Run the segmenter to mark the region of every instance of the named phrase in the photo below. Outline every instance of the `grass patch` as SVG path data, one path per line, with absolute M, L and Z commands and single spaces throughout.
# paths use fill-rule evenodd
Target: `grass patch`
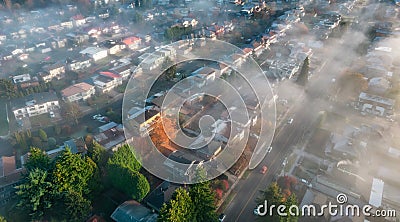
M 219 213 L 224 212 L 227 207 L 230 202 L 231 204 L 231 202 L 236 194 L 237 193 L 231 192 L 227 197 L 224 202 L 223 202 L 218 210 Z
M 0 111 L 0 136 L 2 136 L 7 135 L 7 134 L 9 130 L 9 125 L 7 119 L 7 113 L 6 108 L 8 108 L 4 105 L 6 105 L 6 101 L 4 100 L 0 100 L 0 106 L 1 104 Z
M 41 128 L 46 127 L 52 125 L 51 119 L 48 113 L 44 113 L 36 116 L 30 117 L 31 126 L 34 127 L 39 127 Z
M 242 179 L 247 179 L 248 175 L 249 177 L 250 171 L 251 170 L 246 170 L 243 174 Z

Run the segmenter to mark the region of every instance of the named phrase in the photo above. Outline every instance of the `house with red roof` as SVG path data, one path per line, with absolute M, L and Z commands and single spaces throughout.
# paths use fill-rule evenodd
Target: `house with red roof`
M 102 72 L 100 72 L 99 75 L 95 76 L 93 79 L 94 84 L 96 88 L 100 93 L 104 93 L 109 92 L 116 87 L 120 85 L 122 85 L 123 79 L 121 75 L 112 72 L 106 71 Z
M 132 37 L 128 37 L 122 40 L 124 41 L 122 41 L 126 46 L 126 47 L 132 50 L 134 50 L 138 49 L 142 42 L 142 39 L 138 37 L 134 36 L 130 36 Z

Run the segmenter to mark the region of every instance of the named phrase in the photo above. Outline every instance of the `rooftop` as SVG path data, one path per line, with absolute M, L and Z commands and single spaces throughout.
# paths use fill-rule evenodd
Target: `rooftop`
M 41 93 L 37 93 L 31 94 L 27 96 L 13 100 L 11 103 L 12 103 L 12 109 L 14 110 L 23 108 L 28 106 L 37 104 L 41 104 L 53 101 L 58 101 L 58 96 L 57 98 L 56 94 L 48 92 L 43 92 Z
M 94 87 L 94 86 L 91 85 L 87 83 L 83 82 L 82 83 L 78 83 L 73 85 L 66 88 L 61 91 L 62 96 L 67 97 L 80 93 L 82 93 L 88 91 Z

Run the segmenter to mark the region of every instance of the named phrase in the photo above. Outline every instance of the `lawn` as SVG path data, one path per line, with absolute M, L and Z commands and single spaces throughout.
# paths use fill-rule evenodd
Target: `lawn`
M 52 125 L 51 119 L 48 113 L 44 113 L 36 116 L 30 117 L 31 124 L 32 128 L 37 128 L 35 127 L 43 128 Z
M 0 100 L 0 106 L 1 104 L 0 111 L 0 136 L 2 136 L 7 135 L 7 134 L 9 130 L 9 126 L 7 116 L 7 112 L 6 110 L 8 106 L 5 106 L 6 102 L 5 100 Z

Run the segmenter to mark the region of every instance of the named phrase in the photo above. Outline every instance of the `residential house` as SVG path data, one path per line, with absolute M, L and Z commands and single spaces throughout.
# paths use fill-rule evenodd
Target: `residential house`
M 158 5 L 162 6 L 169 5 L 170 4 L 170 0 L 158 0 Z
M 87 153 L 87 147 L 82 137 L 78 137 L 80 138 L 72 139 L 68 140 L 63 142 L 63 144 L 57 148 L 47 151 L 46 154 L 52 159 L 54 159 L 63 153 L 66 149 L 66 148 L 70 149 L 71 153 L 75 154 L 79 154 L 84 155 Z
M 67 38 L 55 37 L 50 40 L 50 43 L 53 49 L 62 48 L 64 48 L 66 46 L 67 42 Z
M 141 65 L 143 69 L 148 70 L 152 70 L 158 67 L 163 63 L 164 59 L 163 57 L 155 54 L 150 54 L 142 61 Z
M 210 67 L 206 66 L 205 66 L 198 69 L 191 73 L 191 76 L 198 76 L 202 78 L 207 80 L 208 81 L 212 81 L 219 77 L 220 76 L 215 76 L 217 75 L 216 70 Z
M 22 74 L 20 75 L 14 76 L 12 77 L 14 84 L 22 83 L 26 82 L 31 81 L 31 77 L 30 74 Z
M 117 207 L 111 215 L 111 217 L 114 221 L 119 222 L 155 222 L 157 221 L 158 215 L 154 213 L 149 209 L 142 205 L 138 202 L 134 200 L 129 200 L 131 201 L 126 201 Z
M 22 183 L 23 176 L 24 170 L 21 168 L 16 169 L 16 163 L 15 156 L 9 156 L 11 157 L 3 156 L 0 159 L 0 206 L 2 206 L 8 203 L 8 202 L 16 197 L 16 191 L 15 187 Z
M 44 113 L 48 113 L 53 110 L 60 108 L 59 101 L 56 94 L 48 92 L 44 92 L 42 93 L 37 93 L 13 100 L 11 103 L 11 108 L 14 115 L 16 119 L 24 117 L 29 117 L 39 115 Z
M 102 44 L 103 47 L 108 49 L 108 54 L 113 55 L 118 53 L 122 51 L 126 46 L 125 44 L 117 42 L 113 40 L 108 40 Z
M 384 117 L 386 116 L 390 116 L 393 114 L 393 110 L 395 102 L 395 100 L 363 92 L 361 92 L 359 96 L 358 105 L 357 109 L 360 109 L 361 113 L 364 114 L 368 113 L 371 114 Z
M 58 79 L 58 80 L 64 77 L 65 72 L 65 68 L 64 64 L 60 63 L 56 63 L 52 64 L 43 66 L 43 72 L 39 73 L 39 75 L 42 79 L 44 82 L 48 82 L 52 80 L 53 79 Z
M 123 64 L 116 66 L 110 69 L 110 71 L 117 74 L 121 76 L 123 80 L 127 80 L 133 72 L 132 67 L 133 66 L 129 63 L 123 63 Z
M 50 46 L 44 45 L 46 46 L 41 46 L 37 47 L 37 51 L 43 54 L 45 54 L 52 51 L 52 48 Z
M 153 106 L 148 106 L 144 108 L 134 107 L 133 107 L 128 111 L 127 115 L 127 119 L 133 128 L 136 132 L 134 132 L 142 136 L 148 134 L 154 128 L 152 128 L 160 116 L 160 114 L 159 109 L 157 109 Z
M 123 130 L 123 126 L 121 124 L 117 124 L 114 122 L 110 122 L 98 128 L 99 133 L 95 134 L 94 136 L 94 140 L 101 145 L 107 150 L 112 150 L 116 149 L 124 144 L 125 140 L 125 135 Z
M 185 27 L 193 27 L 197 26 L 198 22 L 197 20 L 193 18 L 186 17 L 182 19 L 182 26 Z
M 139 48 L 141 44 L 142 40 L 141 38 L 134 36 L 126 38 L 121 41 L 126 45 L 128 49 L 135 50 Z
M 163 181 L 161 184 L 150 193 L 148 194 L 144 200 L 144 202 L 154 210 L 159 213 L 161 209 L 164 204 L 164 203 L 168 203 L 171 199 L 176 189 L 178 189 L 180 186 L 176 184 L 171 183 L 167 181 Z
M 80 83 L 78 83 L 68 87 L 62 90 L 61 93 L 62 97 L 64 101 L 73 102 L 78 101 L 82 101 L 86 100 L 95 94 L 95 86 L 89 84 L 84 82 Z
M 92 65 L 91 61 L 93 60 L 89 57 L 85 55 L 81 56 L 80 56 L 73 60 L 67 60 L 67 69 L 71 71 L 75 71 L 88 68 Z
M 385 78 L 383 77 L 377 77 L 369 79 L 368 86 L 368 91 L 371 93 L 375 93 L 380 95 L 384 95 L 391 87 L 391 82 Z
M 60 25 L 61 27 L 70 29 L 73 28 L 73 22 L 70 20 L 66 20 L 60 23 Z
M 111 90 L 120 85 L 122 85 L 122 80 L 123 80 L 121 76 L 117 74 L 110 72 L 100 72 L 99 75 L 95 76 L 93 79 L 94 84 L 99 92 L 104 93 L 111 91 Z
M 89 39 L 89 35 L 85 33 L 81 32 L 76 32 L 72 33 L 68 33 L 65 35 L 67 39 L 67 43 L 69 46 L 76 47 L 74 46 L 80 45 L 88 41 Z
M 80 54 L 86 55 L 94 60 L 95 62 L 99 60 L 107 57 L 108 55 L 108 49 L 104 48 L 96 47 L 88 47 L 80 52 Z
M 77 16 L 73 16 L 71 19 L 73 23 L 73 24 L 75 27 L 79 27 L 83 26 L 86 22 L 86 19 L 81 15 L 75 15 Z

